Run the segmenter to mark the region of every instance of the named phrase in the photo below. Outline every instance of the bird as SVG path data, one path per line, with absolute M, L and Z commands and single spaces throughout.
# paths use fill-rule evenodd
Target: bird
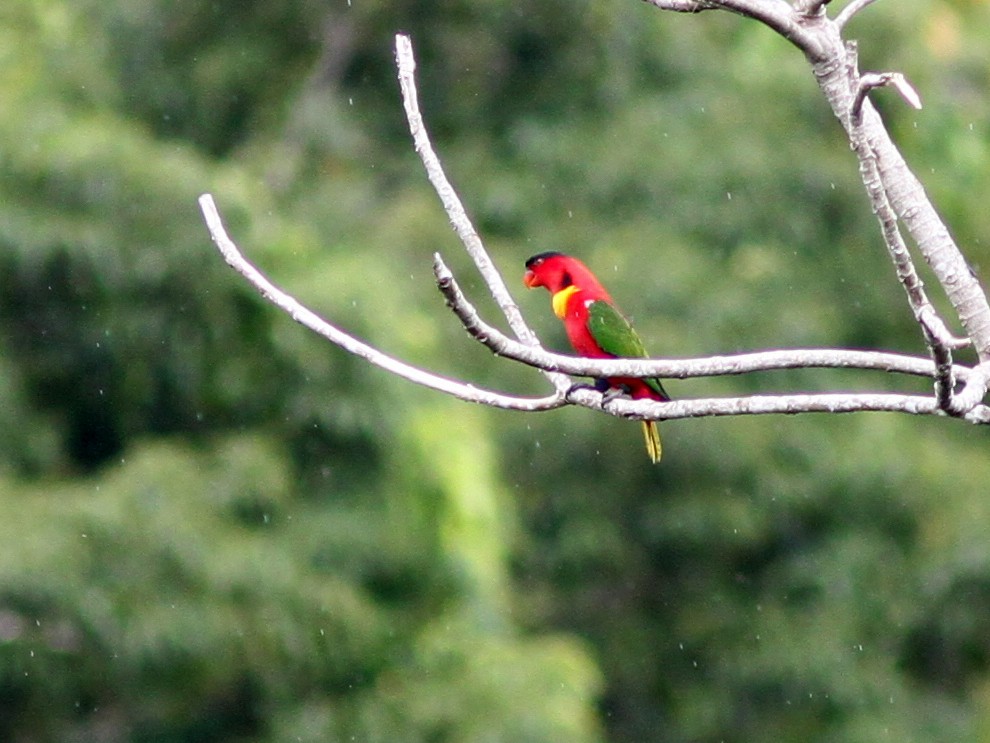
M 527 288 L 545 287 L 551 294 L 551 305 L 556 316 L 563 322 L 569 342 L 578 355 L 589 358 L 648 358 L 643 343 L 627 318 L 619 311 L 610 295 L 589 268 L 577 258 L 555 251 L 547 251 L 533 256 L 526 261 L 523 282 Z M 596 388 L 609 395 L 626 393 L 633 399 L 671 400 L 658 378 L 611 377 L 597 380 Z M 642 423 L 647 452 L 654 465 L 660 461 L 663 452 L 657 422 L 645 419 Z

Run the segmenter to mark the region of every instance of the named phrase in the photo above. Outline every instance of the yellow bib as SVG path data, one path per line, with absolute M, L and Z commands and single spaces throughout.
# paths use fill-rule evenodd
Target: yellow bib
M 559 319 L 564 319 L 566 312 L 567 300 L 576 292 L 580 289 L 575 285 L 570 285 L 552 295 L 552 307 L 555 314 Z

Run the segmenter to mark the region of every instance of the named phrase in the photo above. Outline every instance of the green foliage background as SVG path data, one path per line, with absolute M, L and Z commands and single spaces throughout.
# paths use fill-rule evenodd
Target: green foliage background
M 458 246 L 406 136 L 390 52 L 395 31 L 409 31 L 417 48 L 423 108 L 445 163 L 505 276 L 514 282 L 529 254 L 554 248 L 576 252 L 603 275 L 654 351 L 671 357 L 812 344 L 924 351 L 883 251 L 848 148 L 798 52 L 757 24 L 721 13 L 677 17 L 634 2 L 207 0 L 6 0 L 0 8 L 0 740 L 19 741 L 510 741 L 983 741 L 990 735 L 990 566 L 987 433 L 955 422 L 875 415 L 667 423 L 663 465 L 650 467 L 635 426 L 577 409 L 530 416 L 475 408 L 408 385 L 332 349 L 270 308 L 225 267 L 211 246 L 194 199 L 212 191 L 241 247 L 280 284 L 345 328 L 404 359 L 487 386 L 539 394 L 542 379 L 475 348 L 442 305 L 431 282 L 431 253 L 440 249 L 491 318 L 491 306 Z M 913 113 L 885 90 L 874 97 L 977 271 L 987 264 L 990 80 L 985 47 L 990 5 L 974 0 L 901 0 L 873 5 L 850 25 L 866 68 L 904 70 L 927 104 Z M 885 377 L 807 372 L 668 384 L 678 397 L 792 389 L 891 387 Z M 548 344 L 564 345 L 545 294 L 516 295 Z

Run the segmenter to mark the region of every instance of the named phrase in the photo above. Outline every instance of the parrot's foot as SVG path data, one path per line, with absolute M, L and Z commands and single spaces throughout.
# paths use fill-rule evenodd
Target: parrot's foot
M 620 387 L 610 387 L 603 392 L 601 404 L 603 408 L 610 402 L 627 394 L 626 390 Z
M 571 385 L 564 395 L 565 399 L 570 402 L 573 394 L 579 391 L 586 390 L 590 391 L 595 390 L 595 386 L 591 384 L 581 383 L 576 383 Z
M 565 398 L 569 400 L 570 396 L 575 392 L 581 390 L 588 390 L 600 392 L 603 396 L 608 394 L 610 386 L 606 379 L 597 379 L 593 384 L 585 383 L 576 383 L 571 386 L 565 395 Z

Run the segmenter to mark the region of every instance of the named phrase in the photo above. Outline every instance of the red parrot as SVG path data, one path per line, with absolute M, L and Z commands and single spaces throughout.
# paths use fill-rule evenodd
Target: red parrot
M 529 288 L 544 286 L 551 292 L 553 312 L 563 321 L 570 344 L 579 355 L 590 358 L 646 358 L 647 354 L 639 337 L 629 322 L 616 307 L 611 297 L 587 266 L 576 258 L 556 252 L 543 252 L 532 257 L 525 262 L 524 284 Z M 599 380 L 599 386 L 604 391 L 611 388 L 627 393 L 634 399 L 649 399 L 666 402 L 670 398 L 657 378 L 633 378 L 619 377 Z M 662 451 L 658 427 L 656 421 L 642 421 L 647 450 L 652 463 L 660 462 Z

